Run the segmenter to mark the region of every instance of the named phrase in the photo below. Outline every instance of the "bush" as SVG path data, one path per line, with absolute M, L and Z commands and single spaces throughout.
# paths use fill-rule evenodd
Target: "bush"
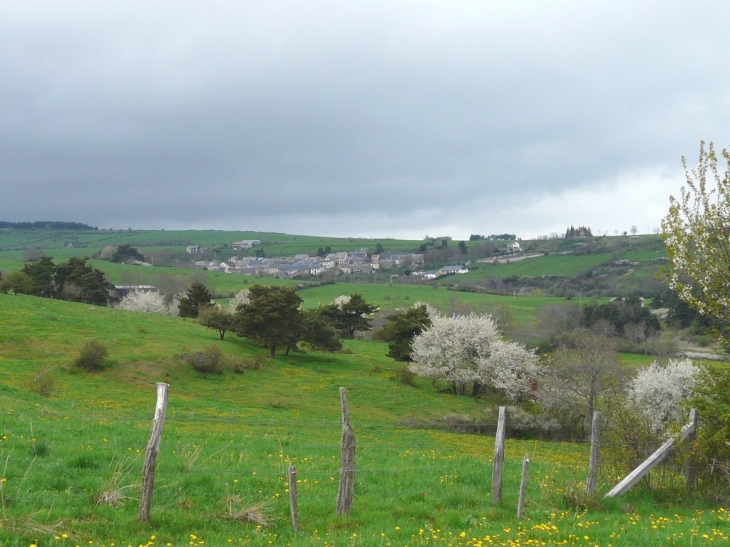
M 88 372 L 93 371 L 98 371 L 103 369 L 105 360 L 108 355 L 108 351 L 105 345 L 104 345 L 97 340 L 93 340 L 85 343 L 74 362 L 74 366 Z
M 183 352 L 181 359 L 192 366 L 197 372 L 205 373 L 222 374 L 224 370 L 224 358 L 222 352 L 218 346 L 212 346 L 207 349 L 189 354 Z
M 54 389 L 55 377 L 52 369 L 38 370 L 33 377 L 28 382 L 28 389 L 33 392 L 47 398 L 50 397 Z
M 395 368 L 391 377 L 392 380 L 400 383 L 407 386 L 415 387 L 415 382 L 416 374 L 412 372 L 408 369 L 407 365 L 399 366 Z

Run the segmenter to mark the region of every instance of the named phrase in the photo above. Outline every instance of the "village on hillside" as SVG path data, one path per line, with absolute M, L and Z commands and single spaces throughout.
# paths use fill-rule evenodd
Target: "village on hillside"
M 328 252 L 325 256 L 312 256 L 305 254 L 298 254 L 294 256 L 270 258 L 259 256 L 232 256 L 227 260 L 194 261 L 195 267 L 221 272 L 257 276 L 268 276 L 284 278 L 293 278 L 315 276 L 331 271 L 336 274 L 366 274 L 394 268 L 405 267 L 410 268 L 410 275 L 429 280 L 452 274 L 463 274 L 469 271 L 466 264 L 447 265 L 435 270 L 423 270 L 424 253 L 371 253 L 366 248 L 355 251 Z M 231 244 L 232 250 L 249 250 L 261 245 L 259 240 L 238 241 Z M 185 251 L 189 254 L 194 255 L 205 250 L 199 245 L 189 245 Z

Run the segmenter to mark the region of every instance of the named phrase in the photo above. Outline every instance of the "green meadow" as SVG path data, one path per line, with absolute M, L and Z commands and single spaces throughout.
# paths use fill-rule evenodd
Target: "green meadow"
M 596 498 L 580 496 L 589 456 L 586 444 L 507 439 L 503 504 L 493 506 L 490 495 L 494 438 L 487 434 L 458 433 L 445 426 L 457 416 L 468 416 L 489 428 L 494 426 L 495 407 L 506 401 L 452 396 L 426 380 L 408 386 L 398 381 L 397 364 L 385 357 L 386 345 L 368 340 L 347 341 L 340 354 L 298 353 L 266 360 L 267 351 L 231 334 L 219 342 L 217 334 L 192 321 L 29 297 L 0 294 L 0 408 L 3 414 L 0 435 L 0 546 L 188 546 L 192 545 L 381 546 L 435 545 L 452 546 L 664 546 L 705 545 L 728 542 L 728 510 L 693 498 L 670 478 L 656 479 L 652 490 L 641 487 L 619 499 L 605 500 L 601 497 L 619 479 L 603 469 Z M 150 524 L 138 523 L 141 471 L 155 405 L 156 381 L 170 384 L 169 402 L 157 468 Z M 346 387 L 357 444 L 357 476 L 353 511 L 344 517 L 335 513 L 340 451 L 340 387 Z M 369 292 L 369 285 L 350 288 L 383 306 L 425 300 L 440 306 L 449 305 L 450 291 L 426 287 L 408 293 Z M 76 372 L 71 365 L 82 344 L 94 338 L 104 343 L 109 351 L 106 370 L 95 373 Z M 180 356 L 214 346 L 221 348 L 228 366 L 222 375 L 197 374 Z M 294 533 L 290 522 L 287 466 L 295 465 L 301 530 Z M 328 286 L 300 291 L 308 307 L 350 291 L 345 286 Z M 516 507 L 523 456 L 530 456 L 525 518 L 516 520 Z M 38 394 L 41 382 L 53 378 L 50 397 Z

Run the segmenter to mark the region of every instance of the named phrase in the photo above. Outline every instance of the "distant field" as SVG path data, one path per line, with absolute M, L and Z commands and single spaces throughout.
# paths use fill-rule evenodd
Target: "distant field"
M 187 245 L 196 244 L 208 248 L 228 249 L 233 241 L 260 239 L 267 256 L 292 256 L 299 253 L 316 254 L 318 248 L 330 246 L 333 251 L 356 250 L 363 248 L 374 249 L 377 244 L 382 244 L 385 250 L 396 251 L 416 251 L 423 241 L 416 241 L 389 239 L 341 238 L 244 231 L 237 232 L 210 230 L 174 230 L 170 231 L 154 230 L 47 231 L 43 230 L 22 230 L 8 231 L 0 230 L 0 252 L 17 251 L 37 247 L 45 250 L 51 256 L 69 256 L 65 253 L 80 254 L 93 254 L 106 245 L 118 245 L 127 244 L 141 248 L 154 247 L 168 247 L 176 251 L 183 251 Z

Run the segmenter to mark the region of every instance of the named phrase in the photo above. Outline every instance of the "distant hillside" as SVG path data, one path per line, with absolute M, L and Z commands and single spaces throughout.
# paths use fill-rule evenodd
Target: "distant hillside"
M 482 292 L 497 294 L 541 294 L 564 297 L 637 296 L 650 296 L 667 288 L 656 276 L 662 264 L 666 263 L 666 250 L 661 236 L 655 235 L 642 236 L 594 237 L 520 242 L 523 252 L 505 256 L 498 262 L 486 262 L 478 248 L 470 246 L 466 258 L 471 260 L 469 274 L 444 278 L 438 282 L 456 290 Z

